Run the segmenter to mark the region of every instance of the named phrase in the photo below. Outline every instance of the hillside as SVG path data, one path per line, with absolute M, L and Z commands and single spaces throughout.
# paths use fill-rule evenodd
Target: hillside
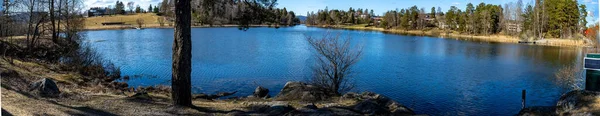
M 85 18 L 85 21 L 86 29 L 92 29 L 90 30 L 101 29 L 110 29 L 127 28 L 131 28 L 131 26 L 133 26 L 137 25 L 136 20 L 139 19 L 143 19 L 144 23 L 144 27 L 158 27 L 160 26 L 158 20 L 158 19 L 163 17 L 159 16 L 153 13 L 140 13 L 142 14 L 128 15 L 117 15 L 109 16 L 91 17 Z M 103 22 L 123 22 L 127 25 L 116 25 L 106 26 L 102 25 Z M 165 25 L 169 25 L 166 22 Z

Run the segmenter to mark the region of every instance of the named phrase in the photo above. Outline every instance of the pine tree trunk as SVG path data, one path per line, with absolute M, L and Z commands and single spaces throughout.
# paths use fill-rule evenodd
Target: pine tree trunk
M 50 1 L 49 4 L 49 12 L 51 23 L 52 27 L 51 25 L 52 35 L 52 41 L 55 43 L 57 43 L 58 36 L 57 35 L 56 30 L 54 10 L 54 1 L 56 0 L 48 0 Z
M 191 71 L 191 23 L 190 0 L 175 0 L 175 25 L 174 34 L 172 68 L 172 98 L 174 105 L 185 106 L 192 106 L 191 101 L 191 75 L 190 77 Z

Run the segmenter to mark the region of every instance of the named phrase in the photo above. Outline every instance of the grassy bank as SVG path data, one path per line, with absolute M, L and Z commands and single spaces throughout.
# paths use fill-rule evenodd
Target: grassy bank
M 109 16 L 91 17 L 85 18 L 85 30 L 104 30 L 127 29 L 133 29 L 138 27 L 137 19 L 141 19 L 145 21 L 144 22 L 141 28 L 173 28 L 173 24 L 167 20 L 164 16 L 159 16 L 153 13 L 139 13 L 141 14 L 129 15 L 119 15 Z M 193 25 L 192 28 L 200 28 L 221 27 L 238 27 L 238 25 L 228 24 L 223 25 Z M 124 22 L 124 25 L 101 25 L 105 22 Z M 252 27 L 270 27 L 270 25 L 249 25 Z M 159 24 L 159 20 L 161 18 L 165 19 L 163 25 Z
M 427 30 L 414 30 L 392 29 L 387 29 L 371 26 L 366 25 L 368 24 L 360 24 L 356 25 L 309 25 L 314 27 L 329 28 L 343 29 L 356 30 L 379 31 L 387 33 L 390 33 L 404 35 L 429 36 L 436 37 L 452 39 L 466 40 L 479 41 L 491 42 L 510 43 L 518 43 L 522 40 L 517 36 L 502 35 L 498 34 L 492 35 L 473 35 L 465 34 L 454 31 L 445 30 L 441 30 L 436 28 Z M 537 40 L 534 45 L 554 46 L 575 47 L 589 47 L 593 44 L 587 43 L 581 39 L 569 39 L 547 38 L 549 39 Z

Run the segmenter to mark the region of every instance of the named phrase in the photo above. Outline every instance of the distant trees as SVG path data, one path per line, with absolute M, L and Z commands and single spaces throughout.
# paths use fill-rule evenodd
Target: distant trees
M 128 2 L 127 5 L 127 6 L 129 10 L 129 12 L 134 12 L 134 11 L 136 7 L 133 5 L 136 3 L 132 2 Z
M 310 36 L 306 37 L 308 42 L 314 49 L 316 53 L 316 62 L 313 68 L 313 72 L 314 74 L 311 80 L 314 85 L 327 89 L 331 92 L 338 95 L 341 93 L 352 89 L 353 85 L 350 81 L 350 79 L 353 75 L 352 67 L 359 61 L 362 55 L 362 49 L 350 43 L 350 38 L 340 38 L 340 35 L 334 35 L 326 34 L 320 38 L 315 38 Z
M 312 12 L 307 12 L 307 18 L 305 22 L 305 24 L 310 25 L 331 25 L 352 24 L 368 24 L 372 23 L 371 18 L 372 17 L 376 15 L 372 14 L 373 10 L 371 10 L 371 14 L 367 9 L 357 9 L 349 8 L 347 11 L 335 9 L 334 10 L 330 10 L 327 8 L 323 9 L 325 10 L 320 10 L 316 13 Z
M 135 13 L 142 13 L 143 12 L 143 8 L 142 10 L 141 8 L 138 4 L 138 6 L 136 6 L 135 11 Z
M 153 8 L 151 4 L 150 4 L 146 12 L 153 12 Z
M 155 13 L 159 13 L 160 11 L 160 10 L 156 5 L 151 12 Z M 150 12 L 150 11 L 149 10 L 149 12 Z
M 382 18 L 382 20 L 379 26 L 381 27 L 388 28 L 396 28 L 408 30 L 417 29 L 423 29 L 428 26 L 431 25 L 436 25 L 432 22 L 426 21 L 428 14 L 425 13 L 425 9 L 423 8 L 419 9 L 416 5 L 411 7 L 406 9 L 397 10 L 399 9 L 388 11 L 386 12 Z M 435 11 L 435 8 L 431 9 Z
M 387 29 L 403 29 L 407 30 L 424 29 L 434 27 L 456 31 L 462 33 L 481 35 L 499 34 L 516 35 L 525 35 L 529 37 L 542 38 L 548 37 L 553 38 L 572 38 L 574 34 L 582 33 L 587 24 L 585 17 L 587 17 L 586 6 L 582 4 L 578 4 L 576 0 L 536 0 L 534 4 L 524 5 L 522 0 L 515 1 L 504 4 L 505 6 L 482 3 L 475 5 L 469 2 L 463 12 L 459 7 L 453 6 L 445 12 L 442 12 L 441 8 L 432 7 L 428 15 L 423 8 L 413 6 L 409 8 L 392 10 L 385 12 L 382 16 L 378 26 Z M 361 24 L 370 23 L 371 18 L 365 17 L 375 15 L 363 15 L 366 11 L 359 9 L 355 11 L 351 7 L 348 11 L 338 10 L 336 9 L 332 10 L 326 9 L 315 12 L 307 12 L 308 16 L 305 23 L 308 25 L 329 25 L 352 24 Z
M 115 6 L 115 10 L 116 12 L 114 13 L 119 14 L 125 14 L 125 8 L 124 10 L 125 7 L 123 3 L 124 2 L 118 1 L 117 0 Z
M 282 9 L 272 7 L 275 5 L 271 5 L 269 10 L 268 6 L 257 7 L 262 3 L 251 0 L 199 0 L 197 1 L 192 1 L 192 20 L 194 24 L 205 25 L 213 25 L 234 24 L 243 23 L 254 24 L 258 24 L 273 25 L 277 26 L 281 25 L 290 26 L 300 23 L 293 12 Z M 250 22 L 242 22 L 236 19 L 241 19 L 245 18 L 250 19 L 256 19 L 249 16 L 247 17 L 241 14 L 253 14 L 253 17 L 263 17 L 264 20 L 257 20 Z M 168 10 L 164 10 L 160 12 L 164 14 L 169 14 Z M 269 2 L 273 0 L 267 0 L 264 2 Z M 261 8 L 259 9 L 251 9 L 253 8 Z M 165 0 L 163 3 L 169 1 Z

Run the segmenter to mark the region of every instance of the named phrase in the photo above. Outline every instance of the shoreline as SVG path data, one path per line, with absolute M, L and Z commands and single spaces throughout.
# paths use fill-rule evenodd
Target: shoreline
M 553 38 L 538 40 L 534 41 L 537 43 L 522 43 L 521 39 L 516 36 L 498 35 L 499 34 L 493 35 L 488 35 L 484 36 L 480 35 L 472 35 L 466 34 L 454 33 L 454 31 L 449 32 L 446 30 L 433 29 L 429 30 L 410 30 L 390 29 L 386 29 L 375 27 L 365 27 L 362 25 L 352 25 L 348 26 L 336 25 L 307 25 L 307 27 L 327 28 L 334 29 L 356 30 L 365 31 L 376 31 L 385 33 L 402 35 L 417 36 L 426 36 L 447 39 L 474 41 L 490 42 L 505 43 L 519 44 L 530 45 L 549 46 L 564 47 L 591 47 L 593 46 L 583 40 L 565 39 Z
M 134 25 L 116 25 L 112 26 L 87 26 L 82 30 L 87 31 L 106 30 L 117 30 L 132 29 L 136 29 L 136 26 Z M 235 25 L 232 24 L 228 25 L 215 25 L 211 26 L 207 25 L 197 26 L 191 26 L 191 28 L 212 28 L 231 27 L 237 27 L 240 25 Z M 163 28 L 173 28 L 173 26 L 161 26 L 157 24 L 153 24 L 151 25 L 145 25 L 140 29 L 144 29 Z M 248 27 L 273 27 L 275 26 L 265 25 L 251 25 Z M 291 27 L 289 26 L 279 26 L 280 28 L 283 27 Z

